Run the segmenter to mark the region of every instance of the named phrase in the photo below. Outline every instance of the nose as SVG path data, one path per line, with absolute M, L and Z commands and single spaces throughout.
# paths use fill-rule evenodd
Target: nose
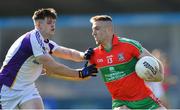
M 55 24 L 54 23 L 50 26 L 53 28 L 55 28 Z
M 55 27 L 56 23 L 54 22 L 52 22 L 51 26 L 54 27 Z

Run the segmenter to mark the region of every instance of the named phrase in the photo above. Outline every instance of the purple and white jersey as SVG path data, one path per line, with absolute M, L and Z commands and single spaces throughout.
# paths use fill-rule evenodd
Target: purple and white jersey
M 20 90 L 24 89 L 29 86 L 35 86 L 34 83 L 34 82 L 40 75 L 42 71 L 42 67 L 43 65 L 38 63 L 35 59 L 35 57 L 45 54 L 50 54 L 59 46 L 54 42 L 49 40 L 47 41 L 46 42 L 40 33 L 37 29 L 35 29 L 23 35 L 15 41 L 11 47 L 10 48 L 7 54 L 0 71 L 0 83 L 5 85 L 14 89 Z

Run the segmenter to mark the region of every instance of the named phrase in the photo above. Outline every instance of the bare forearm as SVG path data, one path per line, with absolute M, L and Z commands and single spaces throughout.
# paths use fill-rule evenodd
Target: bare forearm
M 69 56 L 70 60 L 77 61 L 75 62 L 80 62 L 84 60 L 84 53 L 82 52 L 80 52 L 76 50 L 72 49 L 71 51 L 70 49 L 70 53 Z
M 86 80 L 90 79 L 90 76 L 85 78 L 76 77 L 72 77 L 64 76 L 52 73 L 51 73 L 48 71 L 46 71 L 47 74 L 46 75 L 53 78 L 61 79 L 65 80 L 78 81 Z
M 61 58 L 70 60 L 78 62 L 80 62 L 84 60 L 84 53 L 77 50 L 64 47 L 60 47 L 56 49 L 53 53 L 54 56 Z
M 62 64 L 60 64 L 56 63 L 56 65 L 50 64 L 52 66 L 46 67 L 45 67 L 47 71 L 47 73 L 49 73 L 52 74 L 50 73 L 57 75 L 55 76 L 60 76 L 75 77 L 79 77 L 79 75 L 78 70 L 72 69 Z
M 49 73 L 51 73 L 63 76 L 75 77 L 79 77 L 79 75 L 78 70 L 73 69 L 69 67 L 57 62 L 49 55 L 42 55 L 36 58 L 36 59 L 39 63 L 43 64 L 43 67 L 47 70 L 45 71 L 49 71 Z

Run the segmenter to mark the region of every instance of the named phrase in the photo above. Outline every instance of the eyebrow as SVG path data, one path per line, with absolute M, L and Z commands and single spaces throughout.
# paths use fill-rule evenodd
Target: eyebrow
M 95 27 L 91 27 L 94 28 L 99 28 L 101 26 L 93 26 Z

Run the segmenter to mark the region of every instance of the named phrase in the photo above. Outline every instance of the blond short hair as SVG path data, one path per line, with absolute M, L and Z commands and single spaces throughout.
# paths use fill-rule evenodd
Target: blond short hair
M 90 22 L 92 23 L 96 21 L 108 21 L 112 22 L 112 18 L 110 16 L 106 15 L 98 15 L 91 17 Z

